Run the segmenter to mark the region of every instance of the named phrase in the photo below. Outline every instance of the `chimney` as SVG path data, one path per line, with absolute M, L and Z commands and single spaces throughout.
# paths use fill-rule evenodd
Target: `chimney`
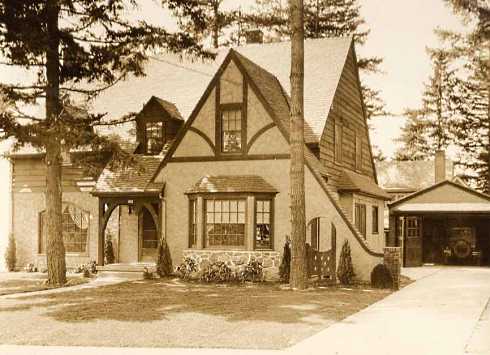
M 255 43 L 263 43 L 263 33 L 260 29 L 256 29 L 254 30 L 249 30 L 245 32 L 246 43 L 248 44 Z
M 446 164 L 445 151 L 443 150 L 437 150 L 435 154 L 435 160 L 434 164 L 435 168 L 435 182 L 436 184 L 446 180 Z

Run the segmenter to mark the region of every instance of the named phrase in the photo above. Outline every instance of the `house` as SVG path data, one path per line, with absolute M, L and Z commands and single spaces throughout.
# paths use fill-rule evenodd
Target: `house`
M 403 266 L 419 266 L 425 264 L 486 265 L 490 265 L 490 226 L 489 222 L 490 210 L 490 196 L 479 192 L 465 185 L 459 178 L 445 175 L 448 171 L 444 151 L 438 151 L 436 155 L 434 172 L 435 180 L 432 184 L 389 203 L 389 234 L 387 244 L 391 246 L 398 246 L 402 248 Z
M 95 258 L 101 269 L 116 269 L 132 264 L 152 263 L 160 239 L 166 239 L 174 265 L 187 256 L 192 257 L 202 266 L 210 261 L 221 260 L 237 267 L 252 259 L 262 260 L 268 279 L 277 277 L 282 251 L 289 234 L 289 73 L 290 43 L 267 44 L 252 44 L 222 52 L 214 63 L 175 63 L 172 56 L 151 60 L 146 77 L 130 79 L 100 97 L 93 107 L 117 115 L 137 110 L 139 99 L 147 101 L 137 116 L 134 139 L 136 165 L 120 169 L 105 168 L 97 178 L 92 178 L 90 192 L 78 188 L 72 197 L 66 193 L 66 230 L 65 241 L 76 240 L 80 247 L 72 253 L 67 247 L 68 265 Z M 335 246 L 349 240 L 356 274 L 360 279 L 368 279 L 371 269 L 382 260 L 385 243 L 381 227 L 385 201 L 391 197 L 378 186 L 360 87 L 355 50 L 351 37 L 305 41 L 305 171 L 307 242 L 317 251 L 333 251 L 334 257 L 327 262 L 332 278 L 340 252 Z M 23 262 L 43 263 L 42 247 L 42 185 L 35 192 L 31 184 L 19 186 L 17 172 L 24 169 L 22 153 L 10 156 L 13 165 L 14 207 L 13 230 L 17 238 L 23 240 L 19 251 Z M 117 265 L 104 265 L 104 242 L 109 233 L 114 245 Z M 35 193 L 37 202 L 32 206 L 29 201 Z M 75 180 L 70 186 L 79 186 Z

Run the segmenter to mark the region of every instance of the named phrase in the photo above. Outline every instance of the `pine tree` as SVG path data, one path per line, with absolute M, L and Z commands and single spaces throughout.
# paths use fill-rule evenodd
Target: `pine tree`
M 399 139 L 403 144 L 401 148 L 395 153 L 395 159 L 400 160 L 417 160 L 428 159 L 434 156 L 436 151 L 446 149 L 450 144 L 454 144 L 455 140 L 456 108 L 454 102 L 455 97 L 458 95 L 458 85 L 461 83 L 456 79 L 455 70 L 450 68 L 451 58 L 447 52 L 443 50 L 430 50 L 433 69 L 433 73 L 425 85 L 425 89 L 423 93 L 422 107 L 417 109 L 410 109 L 406 111 L 407 121 L 402 130 L 402 134 Z
M 15 239 L 13 233 L 9 234 L 8 243 L 5 253 L 5 261 L 7 268 L 7 270 L 11 272 L 16 270 L 15 269 L 17 260 L 16 255 L 16 244 Z
M 350 246 L 347 239 L 345 240 L 343 245 L 339 259 L 339 263 L 337 271 L 337 276 L 341 284 L 346 285 L 350 285 L 353 281 L 355 274 L 352 262 L 351 251 Z
M 290 207 L 291 235 L 292 244 L 291 257 L 290 284 L 293 289 L 306 289 L 306 228 L 305 205 L 304 162 L 304 120 L 303 116 L 304 108 L 304 37 L 303 4 L 303 0 L 289 0 L 289 14 L 291 33 L 291 71 L 290 75 L 291 87 L 290 132 L 290 195 L 291 203 Z
M 106 237 L 104 251 L 105 260 L 105 264 L 113 264 L 115 261 L 114 251 L 111 234 L 108 234 Z
M 35 73 L 35 78 L 31 83 L 0 84 L 0 95 L 10 108 L 0 113 L 0 128 L 3 133 L 2 138 L 16 137 L 17 147 L 28 144 L 45 152 L 45 161 L 47 168 L 46 188 L 47 254 L 48 282 L 52 285 L 63 285 L 66 281 L 65 253 L 62 236 L 61 199 L 61 152 L 89 146 L 98 151 L 116 147 L 98 134 L 94 127 L 102 123 L 103 115 L 90 114 L 88 110 L 80 107 L 78 103 L 92 99 L 102 91 L 131 75 L 144 75 L 143 65 L 150 51 L 159 48 L 179 53 L 185 50 L 199 55 L 204 52 L 191 35 L 181 32 L 171 33 L 162 28 L 152 26 L 143 21 L 132 21 L 128 15 L 136 6 L 136 2 L 121 0 L 0 0 L 0 54 L 3 60 L 0 65 L 19 67 Z M 44 106 L 44 115 L 35 115 L 32 106 Z M 129 114 L 120 121 L 130 119 L 134 114 Z M 115 153 L 123 151 L 115 149 Z

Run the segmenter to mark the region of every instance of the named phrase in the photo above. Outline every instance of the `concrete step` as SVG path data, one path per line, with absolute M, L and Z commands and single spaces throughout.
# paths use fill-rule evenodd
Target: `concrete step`
M 117 264 L 110 264 L 102 266 L 97 266 L 97 271 L 124 272 L 129 272 L 142 273 L 146 267 L 149 272 L 156 272 L 156 267 L 155 263 L 141 263 L 127 264 L 119 263 Z

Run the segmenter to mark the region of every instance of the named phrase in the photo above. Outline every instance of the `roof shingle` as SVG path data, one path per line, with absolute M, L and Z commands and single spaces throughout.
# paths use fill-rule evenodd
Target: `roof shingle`
M 240 193 L 244 192 L 255 193 L 277 193 L 278 191 L 272 185 L 265 181 L 262 177 L 254 175 L 221 175 L 217 176 L 207 175 L 201 178 L 194 186 L 186 192 L 190 194 L 195 193 L 233 193 L 235 192 Z
M 374 182 L 370 177 L 356 173 L 347 169 L 344 169 L 338 186 L 338 190 L 341 191 L 358 192 L 363 193 L 388 200 L 391 200 L 391 196 L 387 193 Z

